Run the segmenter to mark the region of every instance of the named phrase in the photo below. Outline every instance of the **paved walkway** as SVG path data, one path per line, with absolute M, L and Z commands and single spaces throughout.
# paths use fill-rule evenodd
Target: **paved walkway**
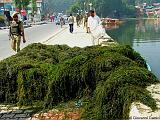
M 33 110 L 18 108 L 20 107 L 16 107 L 8 105 L 0 105 L 0 120 L 25 120 L 30 117 L 30 116 L 33 111 Z
M 64 26 L 65 29 L 63 31 L 47 40 L 42 42 L 44 44 L 51 45 L 60 44 L 58 45 L 63 45 L 65 44 L 71 47 L 76 47 L 74 46 L 81 47 L 92 46 L 93 44 L 93 42 L 91 38 L 91 35 L 85 32 L 86 31 L 82 28 L 84 27 L 79 27 L 75 26 L 74 28 L 74 32 L 72 33 L 69 32 L 69 30 L 68 26 Z
M 86 33 L 86 31 L 81 24 L 80 28 L 79 26 L 78 28 L 75 24 L 74 28 L 74 32 L 72 33 L 69 32 L 69 30 L 68 26 L 64 26 L 65 29 L 59 34 L 55 36 L 54 36 L 47 40 L 42 42 L 43 44 L 52 45 L 57 45 L 55 44 L 63 45 L 65 44 L 69 46 L 70 47 L 79 47 L 84 48 L 82 47 L 97 45 L 101 44 L 102 46 L 104 45 L 106 46 L 111 44 L 115 44 L 115 43 L 112 38 L 105 33 L 103 33 L 104 38 L 103 36 L 103 38 L 98 40 L 99 39 L 97 39 L 93 40 L 92 35 L 90 33 Z M 103 34 L 96 34 L 98 35 L 102 35 Z M 96 37 L 98 38 L 98 36 Z
M 49 22 L 47 21 L 43 21 L 39 22 L 31 23 L 27 25 L 23 25 L 25 29 L 26 28 L 31 27 L 34 25 L 38 25 L 47 24 Z M 9 29 L 9 27 L 7 26 L 3 26 L 5 27 L 0 27 L 0 30 Z

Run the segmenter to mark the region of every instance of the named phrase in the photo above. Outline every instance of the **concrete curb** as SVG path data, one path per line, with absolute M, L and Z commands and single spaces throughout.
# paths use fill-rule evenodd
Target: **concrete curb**
M 32 23 L 28 25 L 24 25 L 23 24 L 24 28 L 32 27 L 32 25 L 40 25 L 47 24 L 47 22 L 45 21 L 41 22 Z M 0 30 L 9 29 L 9 27 L 0 27 Z
M 49 41 L 53 38 L 58 35 L 62 32 L 68 28 L 69 27 L 65 27 L 63 28 L 52 35 L 51 35 L 47 40 L 40 42 L 44 44 Z
M 28 28 L 33 26 L 32 25 L 24 25 L 24 28 Z
M 49 24 L 45 21 L 41 21 L 41 22 L 30 23 L 30 25 L 38 25 Z
M 1 30 L 9 29 L 9 27 L 0 27 L 0 31 Z M 31 25 L 24 25 L 24 29 L 25 28 L 33 27 Z
M 9 27 L 0 27 L 0 30 L 9 29 Z

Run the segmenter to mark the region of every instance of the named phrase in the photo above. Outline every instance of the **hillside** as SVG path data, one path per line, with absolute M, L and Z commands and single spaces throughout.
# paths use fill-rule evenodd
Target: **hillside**
M 63 12 L 61 11 L 65 12 L 75 1 L 76 0 L 47 0 L 47 9 L 51 10 L 49 11 L 58 12 Z

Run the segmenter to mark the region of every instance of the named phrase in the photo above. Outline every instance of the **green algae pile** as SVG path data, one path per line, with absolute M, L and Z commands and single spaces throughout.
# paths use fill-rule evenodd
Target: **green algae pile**
M 145 60 L 136 52 L 129 46 L 123 46 L 119 45 L 107 47 L 95 46 L 80 48 L 77 47 L 71 48 L 65 45 L 44 45 L 39 43 L 35 44 L 32 44 L 25 48 L 15 55 L 4 60 L 0 62 L 0 103 L 15 104 L 21 106 L 34 105 L 38 102 L 46 108 L 52 108 L 59 103 L 77 99 L 84 99 L 89 102 L 83 106 L 84 110 L 82 114 L 82 118 L 88 120 L 104 120 L 108 119 L 112 120 L 121 119 L 121 120 L 129 118 L 129 114 L 130 108 L 132 102 L 138 101 L 150 107 L 154 110 L 157 109 L 155 100 L 151 97 L 149 92 L 145 88 L 151 84 L 155 84 L 159 82 L 155 76 L 151 72 L 147 70 L 147 66 Z

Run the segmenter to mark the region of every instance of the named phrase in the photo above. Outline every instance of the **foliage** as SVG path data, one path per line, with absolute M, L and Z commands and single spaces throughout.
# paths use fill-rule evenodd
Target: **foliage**
M 27 7 L 29 4 L 31 0 L 14 0 L 14 3 L 16 7 L 20 9 L 25 8 L 23 9 L 27 8 Z
M 73 13 L 71 12 L 75 13 L 78 13 L 78 9 L 79 11 L 81 9 L 79 4 L 80 4 L 78 0 L 77 2 L 70 7 L 68 11 L 68 12 Z
M 132 102 L 137 101 L 139 101 L 147 105 L 153 109 L 154 111 L 156 108 L 156 104 L 153 98 L 150 97 L 149 92 L 145 89 L 145 86 L 152 84 L 150 83 L 155 83 L 155 77 L 150 74 L 147 70 L 143 68 L 139 68 L 131 66 L 127 67 L 123 66 L 113 72 L 106 80 L 105 82 L 99 82 L 94 93 L 94 96 L 90 103 L 87 107 L 87 109 L 84 114 L 86 115 L 87 119 L 100 119 L 104 120 L 109 118 L 111 120 L 122 119 L 129 119 L 129 113 L 130 107 Z
M 69 7 L 70 6 L 76 1 L 74 0 L 47 0 L 47 4 L 46 2 L 47 7 L 44 9 L 47 9 L 48 12 L 60 12 L 61 14 L 62 10 L 64 13 Z
M 37 11 L 37 7 L 36 0 L 31 0 L 32 6 L 32 12 L 34 15 Z
M 3 23 L 5 19 L 3 15 L 2 17 L 0 14 L 0 23 Z
M 146 68 L 146 63 L 144 59 L 136 52 L 129 46 L 119 46 L 121 45 L 106 47 L 96 46 L 92 46 L 84 48 L 79 48 L 77 47 L 71 48 L 65 45 L 57 45 L 53 46 L 49 45 L 44 45 L 39 43 L 37 44 L 32 44 L 25 48 L 17 54 L 0 62 L 0 98 L 1 96 L 0 103 L 15 103 L 19 105 L 36 105 L 33 103 L 41 103 L 41 106 L 45 106 L 45 108 L 51 108 L 56 105 L 62 102 L 67 102 L 71 100 L 78 99 L 86 99 L 88 102 L 84 108 L 82 115 L 83 119 L 99 119 L 103 120 L 108 119 L 121 119 L 128 118 L 128 115 L 131 103 L 135 101 L 139 101 L 149 106 L 154 110 L 156 109 L 156 105 L 155 101 L 151 97 L 148 91 L 145 89 L 147 85 L 158 83 L 157 78 L 150 72 Z
M 77 2 L 79 1 L 79 4 L 75 3 L 71 8 L 76 6 L 82 8 L 83 11 L 84 9 L 88 11 L 89 11 L 89 3 L 90 3 L 94 4 L 92 5 L 92 9 L 95 9 L 98 15 L 100 15 L 104 17 L 108 16 L 110 17 L 114 17 L 116 18 L 128 16 L 133 17 L 135 16 L 135 1 L 131 0 L 91 0 L 93 1 L 86 0 L 77 0 Z M 83 3 L 85 2 L 86 4 L 84 5 Z

